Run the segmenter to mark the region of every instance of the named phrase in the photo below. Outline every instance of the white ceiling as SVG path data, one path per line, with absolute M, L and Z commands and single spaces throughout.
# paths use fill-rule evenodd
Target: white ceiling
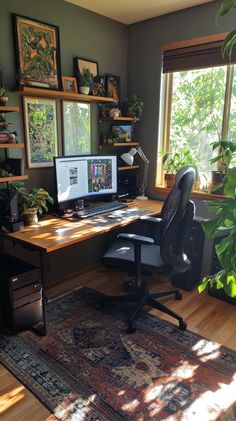
M 130 24 L 151 18 L 198 5 L 206 3 L 213 0 L 64 0 L 74 4 L 125 24 Z

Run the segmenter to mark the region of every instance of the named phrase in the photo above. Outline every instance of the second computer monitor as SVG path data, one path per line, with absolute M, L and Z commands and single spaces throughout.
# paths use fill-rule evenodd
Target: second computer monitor
M 117 194 L 117 156 L 108 156 L 90 155 L 88 156 L 55 157 L 54 160 L 56 180 L 57 198 L 58 204 L 82 198 L 98 195 Z

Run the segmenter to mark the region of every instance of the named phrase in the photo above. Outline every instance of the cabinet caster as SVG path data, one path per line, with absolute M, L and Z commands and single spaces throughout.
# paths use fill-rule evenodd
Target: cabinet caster
M 184 320 L 180 320 L 182 321 L 179 321 L 179 328 L 181 331 L 185 331 L 187 328 L 187 324 Z
M 181 300 L 182 299 L 182 295 L 180 291 L 178 289 L 175 293 L 175 299 L 177 300 Z

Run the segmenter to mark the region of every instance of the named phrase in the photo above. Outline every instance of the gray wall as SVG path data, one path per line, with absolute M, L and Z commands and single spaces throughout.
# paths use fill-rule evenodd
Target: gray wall
M 9 105 L 14 105 L 21 104 L 20 97 L 11 92 L 16 86 L 16 79 L 14 53 L 14 43 L 11 18 L 11 13 L 22 15 L 59 26 L 60 30 L 60 41 L 61 63 L 62 75 L 73 76 L 73 57 L 76 56 L 93 60 L 98 62 L 100 74 L 109 73 L 121 76 L 121 96 L 126 96 L 128 29 L 126 26 L 94 13 L 78 7 L 62 0 L 0 0 L 0 38 L 1 42 L 0 57 L 0 65 L 2 65 L 5 77 L 5 83 L 6 87 L 9 92 Z M 54 188 L 53 183 L 53 170 L 47 168 L 43 169 L 33 169 L 29 170 L 29 186 L 41 186 L 48 190 L 52 193 Z M 98 108 L 97 104 L 92 104 L 92 153 L 98 152 L 98 120 L 97 116 Z M 19 140 L 24 140 L 22 113 L 9 115 L 8 119 L 14 122 L 14 128 L 19 134 Z M 59 145 L 61 154 L 61 134 L 60 107 L 58 103 L 59 121 L 58 127 L 59 131 Z

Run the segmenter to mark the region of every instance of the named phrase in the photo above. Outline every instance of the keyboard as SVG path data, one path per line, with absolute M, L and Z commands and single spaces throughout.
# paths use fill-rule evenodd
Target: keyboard
M 74 213 L 73 215 L 78 217 L 79 218 L 86 218 L 113 211 L 125 208 L 127 208 L 127 205 L 124 204 L 117 201 L 114 201 L 109 203 L 95 206 L 87 207 Z

